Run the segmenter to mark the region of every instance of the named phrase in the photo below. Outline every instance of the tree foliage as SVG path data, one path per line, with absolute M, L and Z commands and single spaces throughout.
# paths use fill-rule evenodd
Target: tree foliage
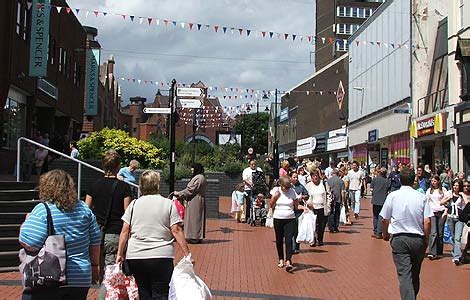
M 129 135 L 126 131 L 115 129 L 104 128 L 100 131 L 94 132 L 87 137 L 79 141 L 78 143 L 80 154 L 80 158 L 85 159 L 101 159 L 107 150 L 112 149 L 116 151 L 121 155 L 122 165 L 127 165 L 133 158 L 140 162 L 142 168 L 162 168 L 165 162 L 162 155 L 162 150 L 148 142 L 131 137 Z
M 267 153 L 268 145 L 268 136 L 267 134 L 269 118 L 269 113 L 261 112 L 257 113 L 242 115 L 238 120 L 236 126 L 236 131 L 242 134 L 242 153 L 246 154 L 249 147 L 253 148 L 256 154 L 262 155 Z

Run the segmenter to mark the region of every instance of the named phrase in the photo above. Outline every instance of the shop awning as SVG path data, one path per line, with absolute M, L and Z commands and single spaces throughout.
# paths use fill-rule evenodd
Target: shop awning
M 459 39 L 457 43 L 457 46 L 455 58 L 458 60 L 460 60 L 464 57 L 470 57 L 470 39 Z

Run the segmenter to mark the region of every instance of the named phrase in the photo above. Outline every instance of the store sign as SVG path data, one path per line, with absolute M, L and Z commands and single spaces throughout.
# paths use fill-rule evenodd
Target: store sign
M 305 156 L 310 155 L 312 154 L 316 147 L 316 139 L 313 137 L 307 137 L 309 138 L 302 139 L 297 141 L 297 157 Z
M 31 23 L 30 46 L 29 77 L 46 77 L 47 75 L 49 40 L 49 31 L 50 9 L 50 0 L 33 0 L 31 12 L 32 12 Z
M 341 128 L 336 130 L 328 132 L 327 147 L 327 151 L 331 151 L 348 148 L 347 147 L 347 137 L 346 128 Z
M 313 139 L 315 139 L 315 147 L 313 147 L 313 152 L 314 154 L 319 153 L 323 153 L 327 151 L 327 143 L 328 135 L 327 133 L 323 133 L 314 136 Z
M 280 122 L 281 122 L 285 121 L 289 119 L 289 109 L 288 107 L 283 109 L 282 109 L 280 113 Z
M 87 52 L 87 65 L 85 97 L 85 115 L 90 116 L 97 115 L 98 111 L 98 81 L 99 73 L 100 49 L 89 49 Z
M 413 121 L 411 125 L 410 131 L 411 137 L 415 138 L 424 136 L 434 134 L 440 133 L 445 131 L 445 125 L 446 121 L 445 117 L 445 113 L 440 113 L 428 118 L 417 121 Z
M 378 141 L 378 129 L 375 129 L 368 132 L 368 143 L 374 143 Z

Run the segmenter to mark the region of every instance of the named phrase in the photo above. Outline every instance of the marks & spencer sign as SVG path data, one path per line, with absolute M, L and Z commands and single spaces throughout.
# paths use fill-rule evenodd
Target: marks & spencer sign
M 32 15 L 31 28 L 30 49 L 29 72 L 30 77 L 46 77 L 47 75 L 48 54 L 49 42 L 49 30 L 50 8 L 50 0 L 33 0 L 31 8 Z
M 98 79 L 99 73 L 100 49 L 88 49 L 87 54 L 87 64 L 86 83 L 86 87 L 85 94 L 86 92 L 85 111 L 85 115 L 90 116 L 97 115 L 98 111 Z

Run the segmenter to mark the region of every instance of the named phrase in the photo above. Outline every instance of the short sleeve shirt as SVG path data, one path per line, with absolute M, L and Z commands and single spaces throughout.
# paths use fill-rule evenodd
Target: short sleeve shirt
M 273 218 L 278 219 L 295 219 L 294 206 L 294 202 L 298 197 L 298 196 L 293 188 L 291 188 L 286 192 L 282 191 L 281 187 L 276 187 L 271 191 L 271 195 L 274 195 L 278 191 L 280 192 L 280 196 L 277 201 L 274 209 Z
M 118 173 L 118 176 L 122 176 L 126 182 L 136 183 L 135 173 L 130 171 L 129 167 L 124 167 L 120 169 Z
M 171 231 L 171 226 L 182 222 L 173 201 L 158 195 L 147 195 L 132 201 L 122 217 L 123 221 L 130 225 L 131 236 L 128 243 L 128 249 L 126 255 L 127 258 L 132 259 L 169 258 L 174 258 L 175 252 L 173 244 L 175 240 Z
M 349 189 L 352 190 L 360 190 L 361 188 L 362 179 L 364 178 L 364 174 L 363 171 L 359 170 L 356 172 L 353 170 L 349 170 L 347 175 L 349 183 Z
M 78 287 L 89 287 L 91 283 L 91 266 L 89 252 L 90 245 L 100 245 L 100 232 L 94 215 L 85 203 L 79 200 L 72 211 L 65 211 L 58 209 L 55 204 L 47 203 L 48 207 L 50 208 L 55 234 L 64 235 L 67 249 L 66 265 L 67 285 Z M 32 211 L 21 227 L 19 241 L 35 249 L 41 249 L 47 237 L 47 212 L 43 203 L 39 203 Z
M 403 186 L 398 190 L 390 193 L 387 197 L 380 214 L 383 218 L 391 221 L 388 231 L 391 235 L 402 233 L 416 234 L 424 236 L 423 220 L 434 215 L 424 194 L 421 193 L 408 186 Z
M 128 184 L 116 178 L 103 177 L 94 182 L 91 186 L 87 194 L 92 197 L 93 208 L 92 208 L 93 212 L 96 216 L 97 221 L 99 225 L 104 225 L 105 220 L 108 207 L 109 201 L 113 201 L 110 216 L 104 233 L 113 234 L 120 234 L 122 227 L 122 222 L 121 218 L 124 213 L 124 199 L 127 197 L 131 197 L 131 191 Z M 113 193 L 113 186 L 115 181 L 118 181 L 116 191 Z

